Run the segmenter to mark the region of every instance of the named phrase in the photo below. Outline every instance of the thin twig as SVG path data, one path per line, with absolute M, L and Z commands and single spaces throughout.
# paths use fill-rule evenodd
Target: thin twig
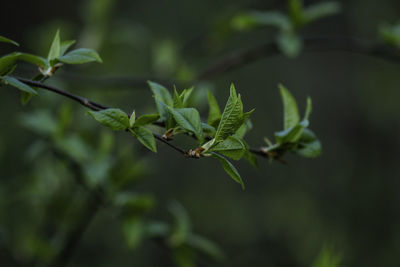
M 309 37 L 303 39 L 304 45 L 304 51 L 308 52 L 331 51 L 342 51 L 366 55 L 398 63 L 400 62 L 400 53 L 395 49 L 385 45 L 374 43 L 368 43 L 357 38 L 339 36 L 341 37 Z M 220 74 L 228 72 L 237 68 L 264 58 L 281 54 L 281 51 L 275 42 L 268 42 L 252 48 L 234 53 L 231 55 L 223 58 L 219 61 L 201 72 L 196 79 L 198 81 L 212 78 Z
M 92 110 L 98 111 L 99 110 L 107 109 L 108 107 L 102 104 L 95 102 L 91 100 L 71 93 L 52 86 L 47 85 L 40 82 L 34 81 L 27 79 L 19 77 L 14 77 L 16 78 L 20 81 L 28 85 L 44 89 L 55 93 L 66 97 L 71 99 Z M 153 135 L 157 140 L 166 144 L 183 155 L 187 156 L 187 152 L 182 149 L 174 145 L 168 141 L 166 140 L 161 136 L 155 133 L 153 133 Z
M 14 77 L 24 83 L 28 85 L 44 89 L 66 97 L 71 99 L 92 110 L 97 111 L 110 108 L 104 105 L 93 101 L 84 97 L 79 96 L 52 86 L 47 85 L 40 82 L 34 81 L 27 79 L 19 77 Z M 176 146 L 161 136 L 153 132 L 153 136 L 160 142 L 164 143 L 178 152 L 183 155 L 190 158 L 199 158 L 197 157 L 192 157 L 184 150 Z M 163 124 L 157 123 L 155 125 L 159 126 Z M 260 155 L 261 152 L 254 154 Z M 267 155 L 261 155 L 264 157 Z
M 155 133 L 153 133 L 153 135 L 155 138 L 161 142 L 162 142 L 169 146 L 183 155 L 187 156 L 187 152 L 180 148 L 174 145 L 165 139 L 161 136 Z
M 96 111 L 109 108 L 107 106 L 100 104 L 83 97 L 74 94 L 57 88 L 37 81 L 34 81 L 27 79 L 19 77 L 15 77 L 15 78 L 24 83 L 31 86 L 40 88 L 53 92 L 57 94 L 62 95 L 73 100 L 90 109 Z

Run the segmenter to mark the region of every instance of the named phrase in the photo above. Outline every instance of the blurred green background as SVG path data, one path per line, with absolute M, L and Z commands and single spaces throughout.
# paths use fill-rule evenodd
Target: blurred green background
M 327 246 L 342 259 L 342 266 L 400 266 L 400 175 L 399 158 L 400 144 L 399 65 L 380 59 L 348 52 L 333 51 L 305 52 L 293 59 L 278 55 L 261 59 L 213 78 L 195 83 L 203 116 L 207 114 L 202 88 L 213 90 L 222 107 L 227 96 L 230 82 L 234 82 L 243 99 L 245 110 L 256 109 L 252 117 L 254 128 L 246 139 L 253 146 L 263 146 L 263 138 L 282 128 L 282 108 L 277 84 L 282 83 L 291 90 L 303 111 L 307 95 L 312 97 L 314 106 L 311 122 L 323 145 L 323 155 L 316 159 L 305 159 L 294 156 L 287 157 L 288 166 L 259 159 L 259 169 L 254 169 L 246 161 L 236 164 L 247 186 L 245 191 L 229 179 L 217 162 L 210 160 L 188 160 L 161 143 L 157 154 L 148 153 L 135 139 L 123 133 L 115 133 L 96 124 L 78 104 L 43 91 L 26 106 L 20 104 L 18 91 L 1 87 L 0 127 L 0 266 L 46 266 L 63 242 L 66 235 L 82 215 L 80 208 L 90 202 L 87 191 L 75 179 L 77 167 L 64 158 L 66 154 L 83 164 L 83 177 L 93 189 L 100 184 L 107 188 L 122 184 L 125 192 L 147 196 L 154 207 L 145 216 L 153 220 L 172 222 L 173 218 L 166 207 L 172 200 L 181 203 L 191 218 L 193 231 L 216 242 L 224 252 L 225 259 L 217 262 L 206 256 L 196 259 L 197 266 L 312 266 Z M 226 1 L 160 1 L 94 0 L 59 2 L 44 0 L 39 2 L 15 0 L 2 3 L 0 34 L 20 42 L 22 51 L 46 55 L 55 32 L 60 28 L 62 39 L 78 39 L 78 46 L 97 49 L 105 63 L 63 68 L 49 83 L 107 105 L 121 108 L 129 113 L 134 109 L 140 114 L 155 110 L 151 92 L 145 82 L 149 78 L 171 88 L 174 83 L 181 89 L 202 70 L 229 54 L 273 40 L 276 33 L 273 29 L 265 28 L 242 33 L 232 31 L 229 26 L 231 16 L 242 10 L 285 10 L 285 1 Z M 127 241 L 126 222 L 113 207 L 101 205 L 72 255 L 70 266 L 174 266 L 171 253 L 148 239 L 134 249 Z M 371 41 L 377 40 L 378 27 L 383 22 L 396 22 L 400 17 L 400 1 L 351 0 L 342 2 L 342 12 L 311 25 L 302 32 L 303 36 L 352 36 Z M 30 66 L 21 64 L 18 75 L 30 78 L 37 71 Z M 190 149 L 190 140 L 183 137 L 176 142 Z M 10 52 L 12 48 L 1 45 L 0 54 Z M 319 1 L 304 1 L 309 4 Z

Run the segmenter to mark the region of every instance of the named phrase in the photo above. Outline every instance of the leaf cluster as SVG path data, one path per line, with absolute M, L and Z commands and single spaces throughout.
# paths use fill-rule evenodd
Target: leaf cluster
M 298 34 L 298 31 L 310 24 L 322 18 L 336 14 L 340 11 L 340 4 L 335 1 L 328 1 L 318 2 L 312 5 L 305 7 L 302 0 L 288 0 L 288 10 L 286 14 L 279 11 L 253 11 L 240 14 L 235 16 L 232 20 L 232 27 L 237 30 L 247 30 L 258 27 L 269 26 L 275 27 L 279 32 L 276 42 L 280 50 L 288 57 L 295 57 L 301 52 L 303 45 L 302 40 Z
M 283 85 L 279 85 L 282 100 L 284 109 L 284 114 L 283 119 L 284 129 L 281 131 L 275 132 L 275 141 L 274 145 L 268 138 L 264 138 L 268 146 L 261 149 L 269 155 L 271 159 L 280 159 L 288 152 L 293 152 L 305 157 L 310 157 L 310 158 L 319 156 L 321 152 L 321 144 L 314 133 L 314 132 L 309 129 L 309 118 L 312 111 L 312 103 L 311 98 L 307 98 L 307 103 L 304 116 L 301 120 L 296 101 L 292 95 Z
M 0 57 L 0 85 L 3 84 L 12 86 L 22 91 L 21 101 L 25 105 L 32 97 L 37 95 L 37 89 L 25 84 L 10 76 L 16 69 L 18 62 L 25 62 L 37 66 L 40 72 L 40 74 L 33 78 L 38 81 L 47 79 L 47 78 L 52 76 L 63 64 L 82 64 L 96 61 L 101 63 L 102 60 L 97 52 L 92 49 L 83 48 L 79 48 L 68 52 L 70 47 L 75 44 L 75 40 L 61 41 L 59 29 L 57 31 L 49 50 L 47 58 L 27 53 L 19 52 L 14 52 Z M 7 43 L 19 46 L 17 42 L 4 37 L 0 36 L 0 42 Z
M 243 158 L 256 166 L 257 162 L 244 137 L 252 128 L 250 117 L 254 110 L 244 112 L 242 99 L 241 95 L 237 93 L 234 85 L 230 85 L 230 93 L 222 112 L 214 95 L 209 90 L 207 95 L 209 110 L 207 119 L 202 119 L 199 111 L 194 105 L 193 96 L 194 88 L 183 89 L 180 93 L 175 86 L 172 93 L 166 88 L 160 84 L 149 81 L 148 84 L 153 95 L 157 113 L 144 114 L 138 118 L 134 110 L 130 116 L 122 110 L 117 108 L 107 108 L 99 104 L 92 106 L 87 105 L 91 110 L 87 113 L 101 124 L 113 130 L 130 132 L 140 143 L 153 152 L 157 152 L 156 138 L 172 146 L 169 142 L 179 135 L 185 135 L 193 137 L 197 142 L 192 148 L 185 151 L 179 148 L 174 147 L 186 156 L 192 158 L 210 157 L 216 159 L 220 163 L 227 174 L 244 189 L 244 182 L 238 171 L 229 160 L 239 160 Z M 40 74 L 33 79 L 43 81 L 52 76 L 63 64 L 80 64 L 95 61 L 101 62 L 101 57 L 92 49 L 78 49 L 68 52 L 68 50 L 76 41 L 61 41 L 59 31 L 57 31 L 50 48 L 47 58 L 18 52 L 7 55 L 0 58 L 0 78 L 3 84 L 8 84 L 21 90 L 24 104 L 32 96 L 37 94 L 37 88 L 32 87 L 9 75 L 13 72 L 19 59 L 20 60 L 38 64 Z M 313 132 L 308 129 L 311 106 L 311 98 L 307 99 L 307 106 L 304 118 L 300 120 L 296 101 L 286 88 L 279 86 L 284 106 L 284 130 L 275 133 L 276 144 L 272 144 L 267 138 L 267 147 L 263 147 L 257 152 L 267 158 L 281 160 L 282 156 L 288 152 L 294 152 L 306 157 L 314 157 L 319 155 L 321 148 L 320 143 Z M 165 127 L 162 137 L 148 129 L 152 125 Z M 1 36 L 0 41 L 16 45 L 14 41 Z

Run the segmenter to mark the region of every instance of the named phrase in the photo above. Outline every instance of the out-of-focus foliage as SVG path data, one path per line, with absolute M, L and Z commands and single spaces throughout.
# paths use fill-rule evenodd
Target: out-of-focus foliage
M 319 20 L 322 18 L 336 14 L 340 11 L 340 3 L 333 1 L 323 1 L 304 8 L 303 0 L 288 0 L 288 15 L 277 11 L 254 11 L 241 14 L 234 17 L 232 21 L 232 27 L 237 30 L 242 31 L 264 26 L 271 26 L 276 28 L 279 33 L 276 39 L 277 44 L 280 50 L 288 57 L 294 57 L 299 55 L 303 47 L 303 43 L 301 38 L 298 34 L 298 31 L 307 25 Z
M 0 42 L 0 54 L 5 55 L 17 50 L 30 53 L 11 56 L 10 61 L 18 62 L 15 76 L 32 77 L 37 73 L 37 65 L 46 67 L 47 58 L 30 57 L 33 53 L 46 57 L 56 31 L 60 28 L 61 40 L 77 39 L 76 47 L 95 48 L 104 63 L 62 67 L 47 83 L 122 110 L 131 116 L 133 107 L 138 116 L 157 113 L 146 80 L 150 79 L 169 88 L 189 88 L 194 85 L 190 107 L 196 106 L 202 119 L 216 130 L 223 107 L 214 104 L 225 102 L 230 82 L 234 83 L 244 97 L 245 106 L 258 108 L 238 132 L 240 139 L 247 128 L 252 128 L 245 140 L 256 146 L 263 146 L 260 137 L 271 134 L 283 124 L 280 118 L 282 107 L 276 86 L 280 81 L 289 88 L 295 99 L 301 100 L 310 94 L 313 98 L 312 126 L 325 147 L 322 157 L 310 161 L 287 155 L 288 166 L 259 161 L 257 172 L 242 162 L 235 163 L 246 183 L 245 192 L 227 178 L 217 160 L 186 160 L 160 143 L 156 156 L 125 132 L 115 133 L 100 126 L 77 105 L 43 91 L 24 107 L 18 105 L 18 94 L 8 86 L 1 87 L 0 130 L 0 266 L 30 265 L 35 260 L 43 265 L 49 263 L 62 247 L 65 239 L 80 221 L 89 205 L 88 190 L 106 188 L 107 204 L 99 209 L 84 233 L 70 260 L 72 266 L 173 266 L 177 264 L 203 266 L 391 266 L 397 263 L 400 239 L 398 163 L 399 141 L 398 64 L 346 51 L 302 49 L 298 57 L 290 61 L 281 56 L 267 57 L 207 80 L 189 83 L 200 71 L 227 56 L 275 40 L 280 31 L 277 27 L 263 27 L 239 33 L 232 30 L 232 16 L 254 10 L 288 14 L 286 1 L 119 1 L 108 0 L 72 1 L 64 5 L 45 0 L 38 6 L 35 1 L 16 1 L 2 2 L 6 15 L 1 17 L 1 35 L 19 42 L 21 46 Z M 399 1 L 385 0 L 381 2 L 367 1 L 341 1 L 341 15 L 316 21 L 296 30 L 295 41 L 289 41 L 288 47 L 295 47 L 300 37 L 337 36 L 362 38 L 368 43 L 376 41 L 377 29 L 384 21 L 396 22 L 400 16 Z M 188 231 L 177 230 L 182 224 L 167 210 L 172 198 L 184 206 L 190 219 Z M 396 24 L 386 24 L 378 40 L 396 49 Z M 173 141 L 188 149 L 197 141 L 182 134 Z M 208 118 L 206 96 L 209 89 L 215 100 Z M 173 236 L 186 236 L 186 242 L 170 243 Z M 304 1 L 304 9 L 326 1 Z M 297 101 L 299 111 L 306 111 L 306 101 Z M 202 125 L 204 134 L 213 134 L 213 128 Z M 220 248 L 216 248 L 208 239 L 216 241 Z M 83 164 L 70 166 L 78 159 Z M 76 180 L 80 175 L 85 185 Z M 225 257 L 219 260 L 222 248 Z

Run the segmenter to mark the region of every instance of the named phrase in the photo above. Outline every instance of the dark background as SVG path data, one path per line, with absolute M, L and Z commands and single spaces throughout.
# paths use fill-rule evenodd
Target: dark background
M 264 58 L 195 85 L 213 89 L 221 107 L 228 95 L 229 83 L 234 82 L 243 99 L 245 110 L 256 109 L 252 117 L 254 128 L 246 140 L 253 146 L 263 145 L 263 138 L 282 128 L 282 109 L 277 83 L 284 83 L 298 100 L 300 109 L 304 111 L 306 96 L 312 96 L 314 106 L 310 127 L 318 134 L 323 146 L 322 156 L 316 159 L 305 159 L 289 155 L 288 166 L 259 159 L 259 168 L 255 169 L 245 162 L 236 163 L 246 185 L 245 191 L 229 179 L 217 162 L 210 160 L 188 160 L 160 143 L 158 154 L 147 153 L 134 139 L 123 133 L 112 133 L 115 143 L 111 158 L 119 162 L 123 149 L 134 147 L 134 154 L 123 159 L 139 166 L 141 179 L 131 190 L 153 194 L 157 204 L 150 217 L 165 220 L 171 219 L 164 204 L 175 199 L 184 206 L 190 215 L 194 230 L 217 242 L 228 256 L 220 263 L 208 262 L 203 266 L 311 266 L 324 244 L 331 246 L 343 257 L 343 266 L 399 266 L 400 230 L 400 179 L 399 156 L 400 144 L 399 65 L 382 59 L 341 51 L 305 52 L 293 60 L 280 55 Z M 251 9 L 285 9 L 285 1 L 137 1 L 8 1 L 1 3 L 0 34 L 21 43 L 20 50 L 46 56 L 56 29 L 60 28 L 62 40 L 76 38 L 80 47 L 90 47 L 98 50 L 105 63 L 64 68 L 50 83 L 108 105 L 144 113 L 155 109 L 150 90 L 142 81 L 147 79 L 166 80 L 165 85 L 170 86 L 175 81 L 188 80 L 200 71 L 228 54 L 272 40 L 275 35 L 275 30 L 261 29 L 245 33 L 230 32 L 226 21 L 237 11 Z M 46 229 L 62 229 L 74 215 L 71 210 L 85 193 L 71 179 L 70 169 L 50 156 L 28 157 L 32 144 L 47 138 L 23 126 L 23 116 L 42 109 L 54 116 L 68 100 L 45 93 L 26 106 L 20 106 L 18 92 L 1 88 L 0 130 L 0 266 L 14 266 L 10 254 L 23 262 L 35 257 L 46 263 L 51 256 L 52 246 L 60 240 L 46 241 Z M 172 266 L 168 254 L 148 240 L 134 251 L 125 245 L 120 221 L 112 209 L 104 208 L 96 216 L 85 233 L 74 255 L 71 266 Z M 369 41 L 377 40 L 379 24 L 383 22 L 395 23 L 400 17 L 400 1 L 391 0 L 342 1 L 343 12 L 310 25 L 301 33 L 305 36 L 352 36 Z M 94 123 L 76 103 L 69 103 L 74 115 L 67 131 L 81 134 L 88 140 L 97 140 L 99 135 L 111 132 Z M 36 70 L 22 64 L 19 73 L 28 77 Z M 0 46 L 2 54 L 9 52 L 9 46 Z M 183 138 L 183 147 L 190 142 Z M 45 210 L 53 211 L 46 217 Z

